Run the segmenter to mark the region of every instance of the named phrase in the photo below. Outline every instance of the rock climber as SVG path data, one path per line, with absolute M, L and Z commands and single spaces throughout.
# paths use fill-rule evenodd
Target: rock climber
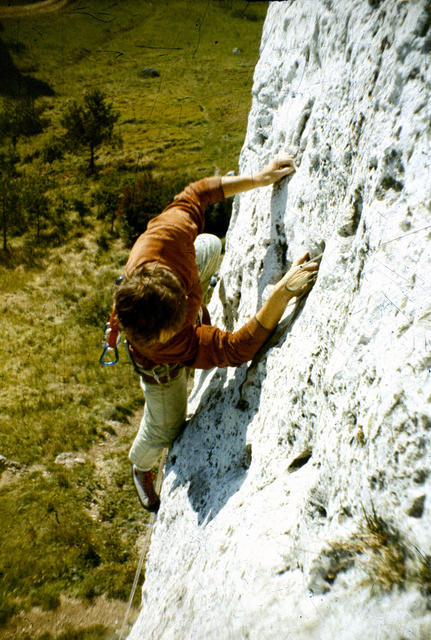
M 218 237 L 203 233 L 205 206 L 242 192 L 272 184 L 296 171 L 291 157 L 273 159 L 262 171 L 252 175 L 213 177 L 205 178 L 188 185 L 163 211 L 149 222 L 146 230 L 132 247 L 122 280 L 115 290 L 114 303 L 118 324 L 123 331 L 132 360 L 140 378 L 145 400 L 145 408 L 140 427 L 129 454 L 133 479 L 141 504 L 149 511 L 157 511 L 160 503 L 154 487 L 152 470 L 162 449 L 171 445 L 182 429 L 186 415 L 188 370 L 239 365 L 252 359 L 277 326 L 290 299 L 308 293 L 317 278 L 318 263 L 310 261 L 309 252 L 299 258 L 273 288 L 268 298 L 254 316 L 234 333 L 211 326 L 208 312 L 202 303 L 212 277 L 219 267 L 222 244 Z

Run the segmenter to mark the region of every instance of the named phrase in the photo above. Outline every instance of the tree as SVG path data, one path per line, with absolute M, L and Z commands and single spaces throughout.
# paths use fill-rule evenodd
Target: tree
M 3 244 L 3 250 L 8 251 L 8 238 L 11 232 L 23 233 L 26 229 L 26 208 L 23 204 L 24 184 L 16 167 L 19 161 L 19 156 L 16 150 L 18 140 L 22 136 L 27 137 L 40 133 L 47 126 L 48 121 L 41 117 L 45 107 L 36 105 L 33 97 L 29 95 L 23 95 L 19 97 L 3 99 L 3 107 L 0 114 L 0 210 Z M 46 204 L 43 194 L 40 194 L 39 202 L 36 206 L 36 200 L 33 196 L 30 207 L 36 215 L 38 231 L 40 227 L 40 220 Z M 34 192 L 34 184 L 29 191 Z
M 49 200 L 46 194 L 49 186 L 47 178 L 41 173 L 32 172 L 22 177 L 20 181 L 20 198 L 21 208 L 29 226 L 34 224 L 36 240 L 39 241 L 43 226 L 51 217 Z
M 119 113 L 113 111 L 112 106 L 106 103 L 106 95 L 97 89 L 85 93 L 83 101 L 83 104 L 77 104 L 74 100 L 66 109 L 61 119 L 61 124 L 66 130 L 65 139 L 70 148 L 84 147 L 88 149 L 90 153 L 89 164 L 89 170 L 92 175 L 95 171 L 95 150 L 105 142 L 110 142 L 113 138 L 113 128 L 119 117 Z
M 4 252 L 8 251 L 8 236 L 10 229 L 20 220 L 20 213 L 17 183 L 17 175 L 15 165 L 17 161 L 17 157 L 11 150 L 7 153 L 0 153 L 0 197 L 1 219 L 3 246 Z
M 9 98 L 3 100 L 3 108 L 0 114 L 0 134 L 3 140 L 9 137 L 15 151 L 19 137 L 23 136 L 28 137 L 42 132 L 49 122 L 41 116 L 46 108 L 43 106 L 36 106 L 34 97 L 27 95 L 17 98 Z

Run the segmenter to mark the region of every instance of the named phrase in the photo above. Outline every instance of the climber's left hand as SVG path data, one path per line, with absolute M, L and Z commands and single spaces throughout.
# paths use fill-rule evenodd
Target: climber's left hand
M 292 174 L 295 170 L 294 160 L 290 156 L 286 155 L 275 158 L 269 162 L 267 166 L 259 172 L 253 175 L 254 180 L 258 186 L 266 186 L 278 181 L 282 178 Z
M 294 160 L 288 155 L 281 156 L 270 161 L 266 167 L 260 171 L 255 173 L 237 176 L 228 175 L 221 178 L 221 184 L 226 198 L 234 195 L 240 193 L 260 187 L 268 186 L 281 179 L 292 174 L 295 170 Z

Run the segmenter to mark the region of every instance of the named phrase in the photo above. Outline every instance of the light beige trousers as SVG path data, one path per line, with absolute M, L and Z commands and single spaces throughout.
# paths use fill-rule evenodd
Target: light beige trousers
M 145 399 L 145 409 L 138 433 L 130 450 L 129 457 L 132 463 L 143 470 L 149 470 L 155 465 L 162 449 L 171 445 L 182 429 L 187 411 L 187 370 L 184 366 L 175 378 L 166 384 L 150 384 L 141 379 L 141 385 Z M 219 265 L 222 244 L 219 238 L 211 234 L 200 234 L 195 241 L 196 258 L 204 299 L 211 279 Z

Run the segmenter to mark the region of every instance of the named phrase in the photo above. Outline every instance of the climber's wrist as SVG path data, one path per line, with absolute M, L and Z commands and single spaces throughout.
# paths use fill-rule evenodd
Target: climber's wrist
M 284 285 L 279 282 L 275 285 L 266 301 L 257 312 L 255 317 L 259 324 L 268 330 L 273 330 L 277 325 L 282 316 L 283 315 L 287 305 L 294 296 L 293 292 L 288 291 Z
M 239 193 L 251 190 L 260 185 L 254 182 L 254 175 L 243 175 L 241 176 L 223 176 L 221 179 L 221 183 L 225 198 L 230 197 Z
M 252 174 L 251 175 L 251 180 L 253 187 L 251 188 L 258 188 L 266 186 L 270 184 L 271 184 L 271 180 L 262 172 L 257 172 Z

